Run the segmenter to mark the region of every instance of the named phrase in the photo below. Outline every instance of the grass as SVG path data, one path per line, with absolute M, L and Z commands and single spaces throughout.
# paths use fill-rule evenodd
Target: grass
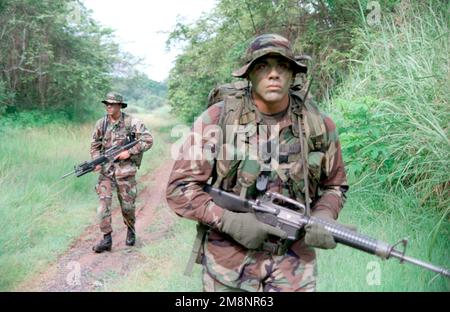
M 450 268 L 450 223 L 446 219 L 441 226 L 437 227 L 441 220 L 437 214 L 422 207 L 412 195 L 406 192 L 400 193 L 390 193 L 380 190 L 373 189 L 368 191 L 357 189 L 349 194 L 349 199 L 338 220 L 342 223 L 358 225 L 358 231 L 372 237 L 392 244 L 405 237 L 409 240 L 406 255 L 444 267 Z M 411 264 L 400 264 L 397 259 L 382 260 L 377 257 L 339 244 L 335 250 L 318 250 L 318 257 L 319 278 L 318 291 L 450 291 L 450 283 L 447 277 L 435 277 L 434 273 Z
M 352 192 L 339 220 L 342 223 L 358 225 L 358 231 L 391 244 L 404 237 L 410 239 L 406 255 L 445 267 L 450 267 L 450 243 L 448 239 L 450 230 L 449 224 L 445 220 L 445 225 L 436 229 L 436 225 L 439 221 L 438 217 L 422 209 L 411 195 L 406 193 L 400 195 L 373 190 L 370 192 L 357 190 Z M 388 291 L 450 291 L 450 282 L 444 277 L 436 277 L 434 273 L 410 264 L 400 264 L 397 259 L 382 260 L 377 257 L 339 244 L 335 250 L 317 250 L 319 271 L 317 289 L 322 292 L 339 291 L 373 291 L 377 292 Z M 201 291 L 201 265 L 194 265 L 192 276 L 186 277 L 183 273 L 190 254 L 195 234 L 195 222 L 177 217 L 174 225 L 162 240 L 148 245 L 139 250 L 144 258 L 144 262 L 128 275 L 111 282 L 107 289 L 113 291 L 150 291 L 154 292 L 165 291 L 171 292 L 194 291 Z M 160 227 L 151 226 L 147 231 L 159 231 Z M 165 206 L 160 206 L 159 209 L 170 209 Z
M 335 92 L 332 101 L 328 105 L 341 133 L 341 141 L 350 179 L 351 190 L 348 201 L 339 221 L 358 225 L 360 231 L 377 239 L 392 243 L 403 237 L 409 237 L 407 255 L 450 268 L 449 180 L 450 140 L 448 135 L 449 103 L 448 74 L 450 70 L 449 60 L 448 13 L 440 8 L 437 1 L 415 4 L 390 19 L 388 13 L 379 28 L 365 28 L 355 32 L 356 47 L 350 54 L 353 61 L 348 78 Z M 96 197 L 92 188 L 95 183 L 95 176 L 56 182 L 60 175 L 88 156 L 88 140 L 79 140 L 90 136 L 91 125 L 82 128 L 54 126 L 3 132 L 5 139 L 0 142 L 0 225 L 3 232 L 0 238 L 0 290 L 8 290 L 31 274 L 43 268 L 65 249 L 73 238 L 78 236 L 93 219 Z M 410 264 L 399 264 L 397 259 L 382 261 L 376 257 L 342 245 L 334 250 L 318 251 L 319 272 L 318 291 L 450 291 L 449 280 Z M 140 251 L 145 261 L 126 276 L 111 276 L 105 289 L 121 291 L 201 291 L 200 266 L 196 265 L 192 277 L 184 277 L 183 273 L 195 234 L 195 222 L 177 217 L 173 226 L 163 239 L 143 247 Z M 167 119 L 167 108 L 163 108 L 149 116 L 136 109 L 137 115 L 149 125 L 155 140 L 155 146 L 144 157 L 141 174 L 151 171 L 168 158 L 168 143 L 175 140 L 169 136 L 174 121 Z M 147 231 L 159 231 L 160 227 L 153 225 Z M 159 211 L 169 208 L 162 206 Z
M 148 291 L 157 292 L 164 291 L 169 292 L 192 291 L 197 292 L 202 290 L 201 277 L 201 266 L 195 265 L 191 276 L 187 277 L 183 275 L 185 267 L 191 252 L 192 244 L 196 234 L 195 227 L 195 222 L 177 217 L 173 225 L 161 240 L 151 243 L 140 249 L 140 253 L 144 258 L 143 264 L 139 266 L 131 273 L 113 282 L 108 288 L 113 291 L 135 291 L 144 292 Z M 159 227 L 150 226 L 146 231 L 159 231 Z M 163 205 L 158 209 L 169 209 L 167 206 Z
M 0 144 L 0 225 L 2 232 L 0 239 L 0 290 L 8 290 L 31 273 L 41 269 L 67 247 L 72 238 L 82 231 L 89 220 L 94 219 L 96 198 L 93 188 L 96 179 L 92 174 L 82 179 L 73 179 L 59 180 L 62 175 L 83 159 L 88 157 L 88 140 L 80 140 L 79 138 L 89 138 L 91 134 L 89 126 L 63 128 L 62 126 L 47 126 L 43 128 L 19 129 L 6 133 Z
M 448 80 L 450 69 L 448 54 L 449 48 L 448 7 L 437 1 L 411 3 L 411 8 L 402 10 L 393 16 L 387 15 L 378 28 L 362 28 L 355 31 L 355 48 L 351 53 L 350 73 L 345 82 L 336 91 L 332 100 L 334 113 L 342 118 L 338 121 L 338 128 L 343 130 L 341 136 L 345 159 L 350 162 L 350 169 L 358 171 L 361 178 L 370 175 L 372 179 L 388 187 L 394 192 L 403 188 L 411 188 L 421 202 L 438 208 L 442 216 L 448 212 L 450 194 L 448 186 L 450 161 L 450 140 L 448 128 L 450 113 Z
M 44 269 L 62 253 L 67 249 L 71 242 L 83 232 L 87 225 L 92 224 L 96 219 L 97 196 L 94 189 L 98 175 L 88 174 L 80 178 L 70 177 L 60 181 L 61 176 L 72 169 L 74 165 L 89 159 L 89 147 L 93 124 L 78 126 L 74 125 L 64 126 L 51 124 L 41 127 L 21 128 L 10 130 L 3 128 L 3 138 L 0 142 L 0 227 L 2 231 L 0 238 L 0 291 L 11 290 L 28 277 Z M 161 109 L 152 115 L 146 114 L 139 115 L 150 128 L 157 144 L 145 154 L 138 177 L 155 169 L 164 161 L 164 144 L 166 133 L 159 133 L 158 128 L 176 122 Z
M 171 143 L 172 139 L 168 130 L 178 123 L 176 119 L 169 114 L 169 107 L 162 107 L 160 109 L 154 110 L 151 114 L 145 113 L 132 114 L 142 120 L 152 134 L 154 143 L 151 149 L 144 154 L 139 174 L 142 175 L 147 173 L 156 168 L 168 159 L 169 155 L 167 147 L 167 143 Z
M 350 75 L 338 89 L 328 106 L 332 112 L 341 134 L 341 143 L 352 190 L 349 201 L 341 216 L 343 222 L 361 224 L 362 231 L 375 237 L 393 243 L 406 235 L 411 240 L 406 254 L 450 268 L 449 246 L 450 228 L 449 220 L 450 204 L 448 184 L 450 161 L 450 144 L 448 125 L 450 113 L 448 80 L 450 68 L 448 53 L 449 46 L 448 7 L 436 1 L 422 2 L 414 2 L 409 9 L 402 10 L 394 15 L 385 15 L 379 28 L 362 28 L 355 32 L 355 48 L 351 55 Z M 319 290 L 380 291 L 450 291 L 449 281 L 440 277 L 433 280 L 433 274 L 409 264 L 400 265 L 397 260 L 380 261 L 373 257 L 342 246 L 333 252 L 321 251 L 319 264 L 323 279 L 319 284 Z M 368 285 L 366 278 L 373 269 L 370 265 L 379 266 L 382 274 L 380 285 Z M 352 274 L 335 276 L 336 268 Z

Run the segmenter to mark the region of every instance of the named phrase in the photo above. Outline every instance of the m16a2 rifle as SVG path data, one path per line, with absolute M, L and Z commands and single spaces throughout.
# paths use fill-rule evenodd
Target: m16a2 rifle
M 124 151 L 130 149 L 140 142 L 140 138 L 139 140 L 133 140 L 130 142 L 123 145 L 115 146 L 108 149 L 104 152 L 98 157 L 90 161 L 87 161 L 75 166 L 73 171 L 68 173 L 60 178 L 63 179 L 70 175 L 75 174 L 76 178 L 82 176 L 90 172 L 94 171 L 97 165 L 101 165 L 108 162 L 115 161 L 115 157 Z
M 335 241 L 351 247 L 377 256 L 383 259 L 396 258 L 400 260 L 400 263 L 406 262 L 414 264 L 450 278 L 450 270 L 410 257 L 405 255 L 407 240 L 404 239 L 393 245 L 387 243 L 359 233 L 344 226 L 338 223 L 307 215 L 305 206 L 297 201 L 275 192 L 267 192 L 263 198 L 254 201 L 242 198 L 232 193 L 225 192 L 210 185 L 206 185 L 203 189 L 212 196 L 214 203 L 225 209 L 236 212 L 249 212 L 254 213 L 259 221 L 284 230 L 287 234 L 287 239 L 292 240 L 298 239 L 300 229 L 309 224 L 320 224 L 331 233 Z M 403 251 L 396 250 L 396 246 L 403 243 Z M 280 205 L 279 202 L 282 202 L 297 210 L 291 209 Z

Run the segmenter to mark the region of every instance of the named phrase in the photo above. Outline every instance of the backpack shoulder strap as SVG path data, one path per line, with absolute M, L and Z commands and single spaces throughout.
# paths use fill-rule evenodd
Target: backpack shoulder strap
M 318 107 L 311 101 L 306 101 L 304 105 L 305 109 L 305 113 L 306 121 L 305 127 L 308 127 L 310 132 L 309 139 L 309 144 L 312 144 L 311 149 L 317 151 L 324 151 L 326 148 L 326 129 L 323 115 L 320 111 Z
M 295 105 L 297 105 L 297 112 L 300 111 L 300 116 L 302 116 L 303 122 L 303 130 L 308 140 L 309 149 L 312 151 L 321 151 L 326 148 L 325 143 L 326 129 L 323 115 L 317 106 L 311 100 L 303 101 L 301 95 L 296 92 L 293 92 L 292 95 L 295 101 Z
M 125 113 L 123 113 L 123 115 L 125 126 L 126 131 L 129 138 L 133 138 L 134 137 L 132 131 L 132 116 Z
M 238 94 L 234 94 L 226 96 L 222 102 L 223 107 L 220 115 L 218 124 L 222 130 L 222 143 L 220 147 L 220 153 L 225 153 L 224 147 L 232 144 L 234 140 L 235 134 L 229 132 L 236 129 L 236 127 L 226 127 L 229 126 L 238 126 L 242 112 L 243 112 L 245 104 L 245 100 L 244 93 L 239 92 Z M 216 160 L 216 168 L 217 178 L 214 185 L 219 188 L 223 180 L 232 170 L 230 170 L 233 163 L 236 163 L 228 159 Z
M 108 125 L 108 117 L 106 114 L 103 119 L 102 126 L 102 132 L 101 130 L 102 139 L 103 139 L 106 133 Z
M 102 122 L 101 135 L 101 140 L 102 144 L 101 148 L 103 151 L 106 142 L 105 141 L 106 132 L 108 127 L 108 117 L 109 116 L 105 115 Z

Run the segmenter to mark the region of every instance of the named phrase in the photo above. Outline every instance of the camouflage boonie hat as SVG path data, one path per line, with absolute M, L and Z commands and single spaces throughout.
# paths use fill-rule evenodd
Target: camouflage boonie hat
M 273 53 L 278 54 L 282 56 L 292 62 L 294 73 L 307 73 L 307 66 L 301 62 L 297 61 L 293 52 L 290 42 L 284 37 L 277 34 L 264 34 L 255 38 L 251 43 L 249 47 L 246 52 L 245 59 L 245 65 L 239 69 L 232 73 L 233 76 L 243 78 L 247 76 L 249 69 L 254 62 L 254 61 L 263 56 Z
M 123 108 L 127 107 L 127 103 L 124 103 L 123 100 L 123 96 L 120 94 L 116 92 L 110 92 L 106 95 L 106 99 L 101 102 L 104 104 L 121 104 L 122 108 Z

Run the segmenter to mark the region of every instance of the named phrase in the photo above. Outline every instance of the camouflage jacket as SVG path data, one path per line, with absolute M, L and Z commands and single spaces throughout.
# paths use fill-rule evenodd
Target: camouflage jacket
M 150 149 L 153 143 L 153 139 L 150 133 L 141 120 L 122 112 L 121 118 L 114 123 L 108 121 L 105 133 L 103 133 L 105 118 L 101 118 L 96 122 L 92 137 L 90 150 L 91 158 L 93 159 L 99 156 L 101 152 L 111 147 L 121 145 L 125 142 L 128 134 L 134 135 L 135 139 L 139 139 L 143 140 L 129 150 L 131 157 L 127 159 L 114 163 L 109 163 L 103 166 L 102 169 L 101 174 L 108 176 L 123 177 L 134 176 L 138 170 L 133 157 Z M 128 125 L 130 129 L 126 129 Z
M 219 151 L 220 140 L 211 140 L 211 131 L 208 126 L 221 124 L 221 114 L 224 109 L 224 101 L 210 106 L 195 122 L 191 134 L 181 147 L 179 156 L 175 163 L 168 183 L 167 194 L 167 203 L 179 215 L 209 225 L 211 230 L 204 246 L 207 269 L 216 277 L 222 273 L 216 270 L 217 266 L 228 269 L 227 276 L 232 279 L 231 274 L 238 278 L 246 261 L 254 251 L 248 250 L 217 230 L 220 225 L 223 209 L 212 202 L 211 197 L 201 189 L 204 184 L 215 179 L 215 184 L 226 190 L 254 199 L 258 194 L 255 188 L 256 178 L 261 172 L 261 159 L 256 161 L 246 157 L 238 161 L 226 161 L 218 159 L 217 154 L 192 161 L 192 142 L 201 139 L 201 149 L 205 155 L 212 150 Z M 335 219 L 343 206 L 345 198 L 344 193 L 348 188 L 337 130 L 331 118 L 319 112 L 324 132 L 321 137 L 322 145 L 316 148 L 312 140 L 308 140 L 309 152 L 309 177 L 312 212 L 322 212 Z M 268 174 L 269 181 L 266 190 L 276 191 L 300 201 L 304 201 L 303 193 L 304 187 L 299 148 L 298 124 L 293 116 L 300 115 L 293 104 L 299 102 L 291 94 L 288 111 L 279 123 L 279 148 L 280 152 L 279 167 Z M 256 108 L 250 103 L 245 106 L 239 123 L 247 127 L 252 124 L 263 124 L 264 120 Z M 304 253 L 304 245 L 297 241 L 290 248 L 299 256 Z M 247 146 L 257 145 L 258 135 L 251 135 L 243 140 Z M 312 132 L 307 123 L 304 127 L 307 134 Z

